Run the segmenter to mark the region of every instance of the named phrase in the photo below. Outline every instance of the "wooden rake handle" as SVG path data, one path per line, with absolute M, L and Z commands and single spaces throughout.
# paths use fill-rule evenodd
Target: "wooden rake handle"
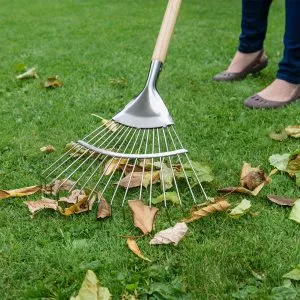
M 167 53 L 172 35 L 174 30 L 175 25 L 179 12 L 180 7 L 182 0 L 169 0 L 164 16 L 163 20 L 158 37 L 156 43 L 154 51 L 152 56 L 152 60 L 157 60 L 161 62 L 162 63 L 164 63 Z

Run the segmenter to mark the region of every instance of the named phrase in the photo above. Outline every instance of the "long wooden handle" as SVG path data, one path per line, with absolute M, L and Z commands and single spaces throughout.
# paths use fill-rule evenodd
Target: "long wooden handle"
M 158 37 L 156 43 L 152 58 L 152 60 L 158 60 L 163 63 L 164 63 L 166 57 L 170 42 L 174 29 L 175 24 L 178 16 L 180 7 L 182 0 L 169 0 L 164 16 L 163 20 Z

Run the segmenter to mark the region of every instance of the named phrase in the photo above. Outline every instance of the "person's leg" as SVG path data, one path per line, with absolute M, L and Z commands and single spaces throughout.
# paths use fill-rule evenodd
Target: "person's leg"
M 286 16 L 284 42 L 284 52 L 283 57 L 279 65 L 279 69 L 277 75 L 277 79 L 261 92 L 258 94 L 263 98 L 274 101 L 279 101 L 283 102 L 293 98 L 296 92 L 300 87 L 300 0 L 286 0 Z
M 242 0 L 242 12 L 241 29 L 241 33 L 239 37 L 239 45 L 238 50 L 235 55 L 230 65 L 227 70 L 227 72 L 240 72 L 252 62 L 257 56 L 261 49 L 263 49 L 263 44 L 266 34 L 267 30 L 268 16 L 269 10 L 272 0 Z

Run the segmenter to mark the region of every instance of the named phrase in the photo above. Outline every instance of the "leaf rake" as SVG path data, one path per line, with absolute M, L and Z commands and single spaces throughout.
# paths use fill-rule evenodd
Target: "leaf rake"
M 167 207 L 168 195 L 167 190 L 173 189 L 177 196 L 178 204 L 182 204 L 183 198 L 192 199 L 197 204 L 198 192 L 207 200 L 207 196 L 201 184 L 199 176 L 187 154 L 188 152 L 183 146 L 175 130 L 173 120 L 156 88 L 158 77 L 166 57 L 169 45 L 181 4 L 181 0 L 169 0 L 155 47 L 150 68 L 145 87 L 138 96 L 131 100 L 123 110 L 72 146 L 69 150 L 43 172 L 48 180 L 54 176 L 53 182 L 63 177 L 62 185 L 70 178 L 74 183 L 71 190 L 78 186 L 82 190 L 89 188 L 89 197 L 99 191 L 98 200 L 100 201 L 108 187 L 114 182 L 115 187 L 110 201 L 111 205 L 118 194 L 123 197 L 122 207 L 125 203 L 129 189 L 134 187 L 135 195 L 130 198 L 148 199 L 151 207 L 153 196 L 159 192 L 153 186 L 158 180 L 156 176 L 159 172 L 160 189 L 162 190 L 164 206 Z M 125 191 L 120 192 L 119 186 L 125 187 Z

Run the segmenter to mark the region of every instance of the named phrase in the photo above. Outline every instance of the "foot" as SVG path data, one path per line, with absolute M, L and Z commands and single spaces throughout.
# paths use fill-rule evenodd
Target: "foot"
M 293 98 L 295 95 L 300 85 L 290 83 L 286 81 L 279 79 L 277 79 L 274 81 L 268 86 L 265 89 L 258 93 L 259 96 L 265 99 L 267 99 L 271 101 L 281 102 L 285 102 Z
M 286 81 L 279 79 L 277 79 L 270 84 L 270 85 L 260 92 L 248 98 L 244 101 L 244 105 L 249 108 L 261 109 L 265 109 L 278 108 L 289 104 L 295 101 L 300 98 L 300 84 L 293 84 Z
M 238 73 L 241 72 L 248 66 L 257 58 L 261 51 L 259 51 L 251 53 L 244 53 L 237 51 L 230 64 L 226 72 L 234 73 Z
M 230 65 L 227 70 L 218 74 L 213 77 L 214 80 L 219 81 L 232 81 L 241 80 L 247 77 L 248 74 L 254 74 L 260 71 L 265 68 L 268 64 L 268 58 L 264 54 L 262 49 L 260 51 L 248 54 L 242 53 L 238 51 L 235 55 Z

